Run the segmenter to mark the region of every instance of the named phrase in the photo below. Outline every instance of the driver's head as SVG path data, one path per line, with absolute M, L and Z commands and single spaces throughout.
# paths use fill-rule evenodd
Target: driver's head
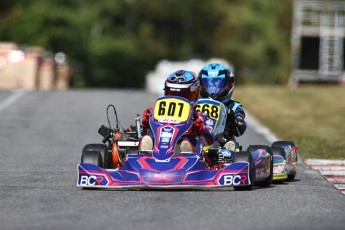
M 220 102 L 225 103 L 229 102 L 231 99 L 235 83 L 235 79 L 234 75 L 228 67 L 222 64 L 218 63 L 212 63 L 205 66 L 199 73 L 199 78 L 201 85 L 201 98 L 211 98 Z
M 194 72 L 190 71 L 183 70 L 179 70 L 174 72 L 169 75 L 165 82 L 165 89 L 164 87 L 165 96 L 179 96 L 185 98 L 190 101 L 190 104 L 194 107 L 199 97 L 200 89 L 200 84 L 196 74 Z

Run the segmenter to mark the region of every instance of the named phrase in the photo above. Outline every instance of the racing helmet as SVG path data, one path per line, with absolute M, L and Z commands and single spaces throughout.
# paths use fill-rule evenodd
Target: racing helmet
M 194 72 L 190 71 L 183 70 L 179 70 L 174 72 L 169 75 L 165 82 L 164 93 L 165 96 L 179 96 L 185 98 L 190 101 L 190 104 L 194 107 L 196 104 L 199 97 L 200 91 L 200 84 L 199 80 Z
M 222 64 L 216 63 L 212 63 L 207 65 L 199 72 L 198 77 L 200 81 L 201 87 L 200 97 L 205 98 L 211 98 L 218 101 L 224 103 L 228 102 L 231 98 L 234 87 L 235 79 L 234 75 L 228 67 Z

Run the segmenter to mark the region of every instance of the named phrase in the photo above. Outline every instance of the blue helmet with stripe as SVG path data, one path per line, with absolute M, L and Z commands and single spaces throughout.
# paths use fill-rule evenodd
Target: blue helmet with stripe
M 234 87 L 235 79 L 234 75 L 228 67 L 222 64 L 216 63 L 211 63 L 206 66 L 199 72 L 198 76 L 201 85 L 201 89 L 200 96 L 204 98 L 211 98 L 218 101 L 224 103 L 228 102 L 231 98 Z

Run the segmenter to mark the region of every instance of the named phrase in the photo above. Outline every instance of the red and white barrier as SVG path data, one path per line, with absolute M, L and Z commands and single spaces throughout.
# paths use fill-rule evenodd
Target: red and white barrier
M 305 159 L 305 164 L 312 169 L 318 171 L 330 182 L 338 189 L 344 194 L 345 194 L 345 160 L 336 160 L 316 159 L 307 159 L 306 161 Z

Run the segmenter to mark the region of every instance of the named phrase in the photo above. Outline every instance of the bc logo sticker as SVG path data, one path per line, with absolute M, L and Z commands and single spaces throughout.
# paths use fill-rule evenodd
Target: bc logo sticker
M 239 175 L 227 174 L 225 174 L 221 176 L 218 180 L 218 184 L 221 185 L 237 185 L 241 184 L 241 176 Z
M 105 176 L 101 175 L 81 175 L 80 174 L 78 183 L 80 186 L 97 185 L 107 185 L 108 183 L 108 181 Z

